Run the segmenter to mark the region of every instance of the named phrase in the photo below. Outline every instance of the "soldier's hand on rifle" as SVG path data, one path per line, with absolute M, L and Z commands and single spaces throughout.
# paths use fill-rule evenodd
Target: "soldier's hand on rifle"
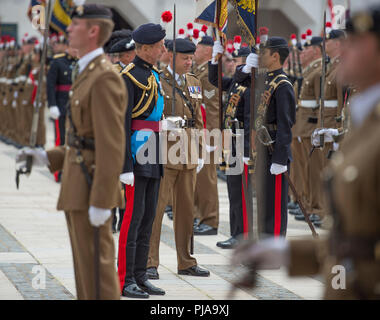
M 58 107 L 56 106 L 51 106 L 49 109 L 49 114 L 50 118 L 52 118 L 54 120 L 58 119 L 60 115 L 60 112 Z
M 198 174 L 200 172 L 204 165 L 204 160 L 201 158 L 199 158 L 198 161 L 198 165 L 196 169 L 196 173 Z
M 104 224 L 108 219 L 111 215 L 111 210 L 109 209 L 104 209 L 91 206 L 90 205 L 89 212 L 89 216 L 90 224 L 95 227 L 98 227 Z
M 45 150 L 41 148 L 35 148 L 25 147 L 18 151 L 17 155 L 16 156 L 16 163 L 25 162 L 26 162 L 28 156 L 32 156 L 33 160 L 33 164 L 32 165 L 41 167 L 49 165 L 49 161 Z
M 339 135 L 339 133 L 338 129 L 328 128 L 318 128 L 313 131 L 311 139 L 312 141 L 312 145 L 315 147 L 319 147 L 320 145 L 320 136 L 323 135 L 324 135 L 324 141 L 327 142 L 334 142 L 334 138 L 332 137 Z
M 272 163 L 271 168 L 270 166 L 270 170 L 271 174 L 276 175 L 282 174 L 283 173 L 287 171 L 287 166 L 285 165 L 281 165 L 276 163 Z
M 213 64 L 217 64 L 218 62 L 219 55 L 222 55 L 224 52 L 224 48 L 222 44 L 221 44 L 219 40 L 218 40 L 214 42 L 213 50 L 212 54 L 212 58 L 211 63 Z
M 285 238 L 270 238 L 256 243 L 250 242 L 243 242 L 237 247 L 233 253 L 231 260 L 232 265 L 236 266 L 243 265 L 248 266 L 255 265 L 256 269 L 277 269 L 283 266 L 287 266 L 289 263 L 289 248 L 288 243 Z
M 129 172 L 121 174 L 119 178 L 121 182 L 127 185 L 133 186 L 134 184 L 134 176 L 133 172 Z
M 259 57 L 258 55 L 254 53 L 250 53 L 247 57 L 246 61 L 246 65 L 242 68 L 242 71 L 245 73 L 251 73 L 251 69 L 254 68 L 258 68 L 259 66 Z

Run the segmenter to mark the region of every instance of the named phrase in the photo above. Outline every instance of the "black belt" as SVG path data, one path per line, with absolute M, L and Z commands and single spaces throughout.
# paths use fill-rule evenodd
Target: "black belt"
M 267 127 L 268 131 L 277 131 L 277 125 L 275 124 L 266 124 L 265 126 Z
M 95 150 L 95 143 L 94 139 L 82 137 L 77 136 L 73 134 L 68 134 L 68 139 L 67 144 L 71 147 L 72 147 L 83 150 L 85 149 L 88 150 Z
M 195 119 L 185 119 L 184 122 L 185 120 L 184 128 L 195 128 Z

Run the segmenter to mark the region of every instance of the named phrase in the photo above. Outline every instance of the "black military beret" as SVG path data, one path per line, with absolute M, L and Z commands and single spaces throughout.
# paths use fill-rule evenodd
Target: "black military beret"
M 211 36 L 207 36 L 207 35 L 203 37 L 202 37 L 200 41 L 197 43 L 200 44 L 208 46 L 213 46 L 214 44 L 213 38 Z
M 98 4 L 84 4 L 86 5 L 76 6 L 71 15 L 71 18 L 98 19 L 111 19 L 112 21 L 112 11 L 108 8 L 102 5 Z
M 337 30 L 335 29 L 330 32 L 330 33 L 326 35 L 326 39 L 330 40 L 335 39 L 344 38 L 345 36 L 345 32 L 342 30 Z
M 288 48 L 288 43 L 286 39 L 281 37 L 270 37 L 263 45 L 264 48 Z
M 140 25 L 138 28 L 133 31 L 132 36 L 133 40 L 138 43 L 143 44 L 153 44 L 158 42 L 164 38 L 165 38 L 166 34 L 166 32 L 164 28 L 159 24 L 148 23 L 146 24 Z
M 353 14 L 351 18 L 346 21 L 346 31 L 350 33 L 356 33 L 371 32 L 375 33 L 380 34 L 380 5 L 377 4 L 373 6 L 369 6 L 366 10 L 358 11 L 357 13 Z
M 310 39 L 312 40 L 308 40 L 305 44 L 304 47 L 306 47 L 320 45 L 323 43 L 323 38 L 319 36 L 315 36 Z
M 104 51 L 107 53 L 111 53 L 109 52 L 113 45 L 117 43 L 119 41 L 125 38 L 131 37 L 132 33 L 132 30 L 128 29 L 123 29 L 119 30 L 113 31 L 109 39 L 105 45 L 104 46 Z
M 191 41 L 187 39 L 180 39 L 180 38 L 175 40 L 175 44 L 176 48 L 175 47 L 176 52 L 181 53 L 188 54 L 192 54 L 194 53 L 196 49 L 196 45 Z M 174 41 L 171 41 L 168 45 L 168 49 L 169 51 L 173 51 L 173 47 Z
M 165 47 L 168 48 L 168 45 L 174 40 L 169 39 L 165 39 L 164 42 Z
M 109 53 L 118 53 L 130 51 L 135 49 L 135 43 L 131 36 L 120 40 L 114 44 L 108 52 Z
M 241 57 L 247 57 L 251 52 L 251 50 L 247 47 L 241 47 L 240 49 L 236 51 L 236 49 L 232 54 L 232 55 L 234 58 Z

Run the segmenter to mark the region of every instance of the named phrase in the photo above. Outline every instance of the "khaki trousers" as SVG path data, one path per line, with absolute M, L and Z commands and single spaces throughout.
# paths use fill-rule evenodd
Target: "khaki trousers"
M 195 217 L 200 219 L 200 223 L 206 224 L 214 228 L 218 228 L 219 220 L 219 205 L 217 183 L 217 177 L 216 166 L 213 162 L 209 164 L 205 164 L 201 171 L 197 174 L 194 200 L 195 206 Z
M 90 226 L 88 211 L 71 211 L 65 213 L 72 249 L 77 295 L 78 300 L 91 300 L 96 298 L 94 255 L 94 227 Z M 109 218 L 105 224 L 101 226 L 99 231 L 100 241 L 100 299 L 105 300 L 116 300 L 120 299 L 120 290 L 115 263 L 115 252 L 113 239 L 111 229 L 111 224 L 112 218 Z
M 187 269 L 197 264 L 196 259 L 190 256 L 190 245 L 193 228 L 194 194 L 196 179 L 196 169 L 174 170 L 176 169 L 165 168 L 163 177 L 160 186 L 155 219 L 153 225 L 150 241 L 150 247 L 147 268 L 152 267 L 158 267 L 159 263 L 159 250 L 162 221 L 165 207 L 169 200 L 171 193 L 168 191 L 172 190 L 173 198 L 173 222 L 177 255 L 177 262 L 178 270 Z

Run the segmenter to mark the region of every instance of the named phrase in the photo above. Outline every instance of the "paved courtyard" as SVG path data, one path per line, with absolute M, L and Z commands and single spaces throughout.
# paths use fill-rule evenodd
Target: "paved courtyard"
M 76 295 L 71 250 L 64 214 L 56 210 L 56 203 L 60 186 L 47 169 L 34 169 L 30 177 L 21 177 L 19 191 L 15 185 L 15 157 L 17 150 L 13 147 L 0 142 L 0 299 L 9 299 L 42 300 L 51 299 L 60 300 L 75 299 Z M 195 256 L 201 266 L 209 270 L 212 275 L 208 278 L 201 278 L 177 275 L 176 255 L 172 222 L 164 215 L 160 249 L 160 280 L 153 281 L 167 292 L 165 296 L 151 296 L 151 299 L 180 299 L 189 300 L 226 299 L 231 286 L 231 282 L 239 272 L 228 265 L 231 251 L 217 248 L 215 242 L 229 238 L 228 204 L 227 187 L 223 180 L 218 181 L 220 208 L 220 224 L 218 236 L 196 236 L 194 246 Z M 243 300 L 268 299 L 321 299 L 323 291 L 322 279 L 315 277 L 289 278 L 285 270 L 259 271 L 258 276 L 258 286 L 253 290 L 237 290 L 234 298 Z M 305 223 L 296 221 L 290 216 L 287 237 L 291 239 L 310 235 L 310 231 Z M 53 145 L 53 124 L 48 122 L 48 148 Z M 114 234 L 115 245 L 117 249 L 119 234 Z

